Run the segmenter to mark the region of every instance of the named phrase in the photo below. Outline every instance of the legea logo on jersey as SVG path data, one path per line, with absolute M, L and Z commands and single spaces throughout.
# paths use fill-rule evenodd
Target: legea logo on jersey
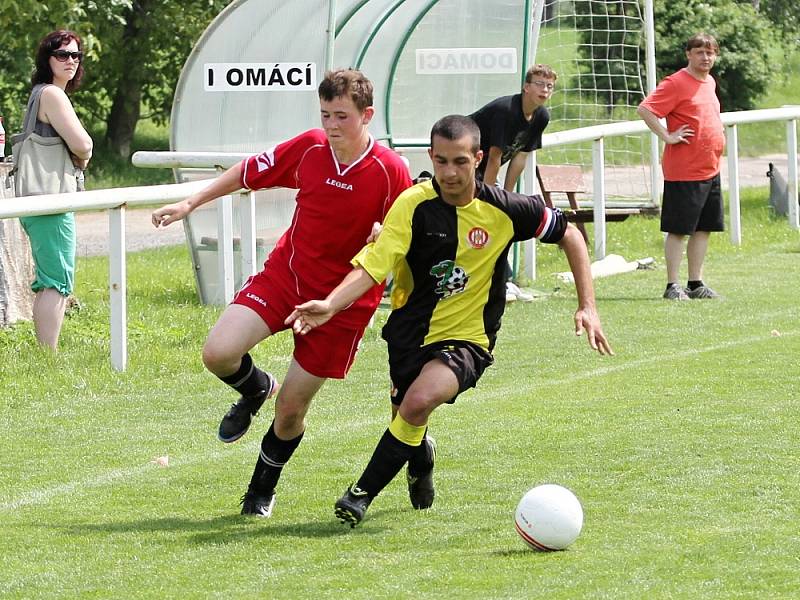
M 256 161 L 257 169 L 259 173 L 270 168 L 274 165 L 275 160 L 274 155 L 275 148 L 272 148 L 256 156 L 255 161 Z
M 316 90 L 316 63 L 204 63 L 204 90 L 208 92 L 258 91 L 305 91 Z
M 416 49 L 416 73 L 421 75 L 430 74 L 470 74 L 517 73 L 517 55 L 516 48 L 433 48 L 433 49 Z
M 480 227 L 474 227 L 467 233 L 467 240 L 470 246 L 475 249 L 481 249 L 485 247 L 489 240 L 489 232 Z
M 267 306 L 267 302 L 265 300 L 258 296 L 250 292 L 246 292 L 246 297 L 266 307 Z
M 327 178 L 325 182 L 328 185 L 347 191 L 353 191 L 353 185 L 342 182 L 331 178 Z

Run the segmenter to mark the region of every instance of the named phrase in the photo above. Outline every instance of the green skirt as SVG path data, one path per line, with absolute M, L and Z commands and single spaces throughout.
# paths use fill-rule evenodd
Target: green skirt
M 21 217 L 20 221 L 29 238 L 35 267 L 35 279 L 30 287 L 35 293 L 50 287 L 66 296 L 73 292 L 76 246 L 76 233 L 74 213 L 27 217 Z

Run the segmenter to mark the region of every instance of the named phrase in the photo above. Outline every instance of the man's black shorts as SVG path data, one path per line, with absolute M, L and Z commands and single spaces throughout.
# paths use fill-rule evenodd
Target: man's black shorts
M 710 179 L 701 181 L 665 181 L 661 215 L 661 231 L 671 233 L 683 235 L 690 235 L 697 231 L 717 232 L 724 231 L 724 214 L 719 173 L 718 174 Z
M 431 344 L 410 350 L 401 350 L 389 348 L 389 366 L 393 386 L 391 402 L 399 407 L 408 389 L 420 373 L 425 364 L 434 359 L 439 359 L 452 370 L 458 380 L 459 386 L 457 394 L 447 402 L 452 403 L 459 394 L 475 386 L 486 368 L 493 363 L 493 356 L 481 347 L 470 342 L 455 340 L 449 340 Z

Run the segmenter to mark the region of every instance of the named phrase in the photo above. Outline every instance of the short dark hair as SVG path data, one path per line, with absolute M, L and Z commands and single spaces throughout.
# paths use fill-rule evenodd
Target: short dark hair
M 694 48 L 708 48 L 713 50 L 717 53 L 719 53 L 719 46 L 715 38 L 709 34 L 701 32 L 690 37 L 687 41 L 684 50 L 689 51 Z
M 43 83 L 53 83 L 53 73 L 49 64 L 49 60 L 53 52 L 72 41 L 77 43 L 79 51 L 82 51 L 82 42 L 80 37 L 74 32 L 62 29 L 51 32 L 42 39 L 38 46 L 35 59 L 35 69 L 31 78 L 32 86 Z M 80 86 L 84 74 L 83 59 L 78 64 L 74 77 L 67 84 L 65 92 L 72 92 Z
M 534 64 L 527 70 L 525 78 L 525 83 L 531 83 L 535 76 L 543 77 L 547 79 L 551 79 L 555 81 L 558 79 L 558 75 L 549 65 L 543 64 Z
M 441 118 L 434 124 L 431 130 L 431 148 L 433 148 L 433 140 L 436 135 L 452 141 L 457 140 L 467 135 L 472 137 L 472 146 L 471 150 L 474 156 L 480 149 L 480 130 L 476 123 L 468 116 L 452 114 Z
M 373 105 L 373 86 L 371 82 L 361 71 L 354 69 L 338 69 L 333 71 L 326 71 L 324 78 L 318 87 L 319 98 L 326 101 L 331 101 L 339 97 L 350 97 L 360 112 Z

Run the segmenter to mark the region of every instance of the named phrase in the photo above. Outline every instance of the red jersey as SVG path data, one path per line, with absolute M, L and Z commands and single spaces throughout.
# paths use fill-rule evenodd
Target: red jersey
M 687 137 L 688 143 L 669 144 L 665 146 L 662 163 L 664 179 L 668 181 L 696 181 L 710 179 L 720 172 L 720 160 L 725 144 L 723 127 L 720 117 L 720 105 L 715 92 L 716 84 L 713 78 L 709 76 L 703 80 L 696 79 L 684 68 L 663 80 L 657 87 L 640 105 L 661 118 L 666 117 L 667 130 L 671 132 L 683 125 L 688 125 L 694 132 L 693 136 Z
M 264 268 L 293 288 L 303 301 L 324 298 L 353 269 L 350 261 L 365 244 L 374 222 L 382 222 L 388 210 L 397 196 L 411 184 L 408 168 L 395 152 L 376 143 L 371 136 L 369 146 L 361 156 L 349 165 L 343 165 L 338 162 L 323 130 L 313 129 L 243 161 L 241 183 L 244 188 L 254 190 L 275 187 L 298 188 L 295 209 L 290 227 L 281 237 L 265 263 Z M 355 327 L 365 327 L 379 303 L 384 285 L 374 287 L 339 315 L 338 322 Z

